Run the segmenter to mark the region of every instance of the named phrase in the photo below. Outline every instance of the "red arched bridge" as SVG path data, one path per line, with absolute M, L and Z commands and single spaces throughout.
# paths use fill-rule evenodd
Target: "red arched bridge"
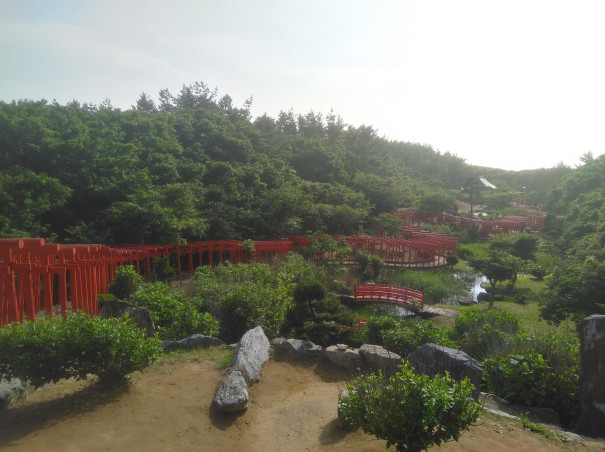
M 411 304 L 418 304 L 423 307 L 424 301 L 424 290 L 420 291 L 399 286 L 378 284 L 362 284 L 358 282 L 355 288 L 354 300 L 362 302 L 372 302 L 372 301 L 389 303 L 407 306 Z

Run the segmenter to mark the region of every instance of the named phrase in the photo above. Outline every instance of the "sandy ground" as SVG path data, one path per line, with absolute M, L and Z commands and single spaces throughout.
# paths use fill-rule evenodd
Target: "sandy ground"
M 66 381 L 40 389 L 30 394 L 26 402 L 0 412 L 0 449 L 16 451 L 320 451 L 384 451 L 386 442 L 367 435 L 361 431 L 341 430 L 338 424 L 336 411 L 337 395 L 352 376 L 326 362 L 308 363 L 270 360 L 264 367 L 261 380 L 250 388 L 250 406 L 246 412 L 237 416 L 220 414 L 211 408 L 211 402 L 216 388 L 224 374 L 210 358 L 197 361 L 170 360 L 130 377 L 130 383 L 109 389 L 101 389 L 90 382 Z M 459 443 L 451 442 L 439 448 L 446 451 L 588 451 L 605 450 L 605 443 L 562 443 L 523 430 L 517 423 L 491 416 L 484 416 L 476 425 L 462 435 Z

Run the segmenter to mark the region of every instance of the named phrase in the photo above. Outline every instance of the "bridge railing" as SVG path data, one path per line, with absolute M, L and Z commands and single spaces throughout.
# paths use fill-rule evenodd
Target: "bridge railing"
M 376 301 L 407 305 L 413 303 L 418 303 L 423 307 L 424 301 L 424 290 L 420 291 L 400 286 L 377 284 L 362 284 L 358 282 L 355 291 L 354 297 L 356 301 Z

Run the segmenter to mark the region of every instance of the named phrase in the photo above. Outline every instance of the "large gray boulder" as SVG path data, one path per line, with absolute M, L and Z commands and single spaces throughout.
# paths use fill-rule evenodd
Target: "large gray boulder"
M 227 375 L 223 380 L 214 397 L 213 402 L 216 407 L 221 411 L 229 413 L 233 413 L 246 410 L 248 406 L 248 387 L 245 379 L 242 373 L 238 370 L 230 370 Z
M 226 344 L 223 341 L 217 338 L 212 337 L 199 334 L 195 334 L 177 341 L 165 340 L 161 344 L 163 351 L 170 351 L 182 349 L 187 350 L 202 347 L 221 346 Z
M 15 378 L 11 380 L 0 380 L 0 409 L 4 409 L 15 403 L 20 400 L 24 399 L 27 395 L 27 391 L 19 379 Z
M 441 346 L 431 343 L 427 343 L 418 348 L 417 350 L 408 355 L 407 359 L 415 369 L 416 373 L 432 376 L 442 373 L 447 370 L 452 378 L 459 381 L 467 377 L 469 378 L 476 388 L 475 392 L 477 396 L 482 379 L 483 370 L 481 365 L 464 352 L 447 347 Z
M 247 381 L 251 383 L 257 381 L 263 364 L 269 359 L 269 354 L 270 344 L 262 328 L 259 326 L 250 330 L 244 334 L 240 340 L 234 352 L 234 356 L 232 366 L 242 370 L 242 372 Z
M 580 373 L 579 386 L 581 418 L 578 430 L 583 433 L 592 436 L 605 437 L 605 386 L 604 382 L 605 368 L 605 315 L 593 315 L 583 320 L 580 327 Z
M 147 309 L 142 307 L 138 307 L 127 311 L 124 315 L 125 316 L 127 315 L 131 317 L 136 325 L 145 332 L 147 337 L 155 337 L 155 327 L 150 311 Z
M 363 366 L 363 362 L 357 350 L 351 349 L 345 344 L 338 344 L 326 348 L 325 353 L 326 358 L 335 365 L 351 370 L 355 370 Z
M 313 357 L 320 357 L 324 355 L 324 350 L 322 346 L 315 344 L 309 340 L 308 340 L 277 338 L 271 341 L 271 346 L 279 356 L 291 356 L 302 357 L 306 356 Z
M 397 354 L 389 351 L 383 347 L 378 345 L 364 344 L 357 350 L 366 368 L 375 372 L 382 371 L 384 375 L 392 375 L 397 371 L 403 359 Z

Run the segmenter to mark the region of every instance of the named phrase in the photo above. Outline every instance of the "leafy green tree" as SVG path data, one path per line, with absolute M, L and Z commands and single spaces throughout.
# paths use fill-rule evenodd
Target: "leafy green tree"
M 454 196 L 452 193 L 436 192 L 425 195 L 422 197 L 419 206 L 420 210 L 432 212 L 440 212 L 451 209 L 455 206 L 454 201 Z
M 469 265 L 476 271 L 484 275 L 488 280 L 491 286 L 489 306 L 490 310 L 493 306 L 496 286 L 504 281 L 513 279 L 517 273 L 520 265 L 518 258 L 506 253 L 497 253 L 491 252 L 488 256 L 474 257 L 469 260 Z
M 399 217 L 389 213 L 382 213 L 378 218 L 380 225 L 389 237 L 398 237 L 401 232 L 404 228 L 402 221 Z
M 568 318 L 579 324 L 583 318 L 595 314 L 605 314 L 605 261 L 601 258 L 589 258 L 582 262 L 570 260 L 561 263 L 554 271 L 547 283 L 547 289 L 541 296 L 541 302 L 542 306 L 541 313 L 544 318 L 557 324 Z
M 0 235 L 9 236 L 47 236 L 54 232 L 51 227 L 45 220 L 52 220 L 52 215 L 56 214 L 66 203 L 72 191 L 71 189 L 61 184 L 59 180 L 43 174 L 37 174 L 32 171 L 14 166 L 0 171 Z
M 536 234 L 522 233 L 516 234 L 499 234 L 492 237 L 488 247 L 495 252 L 505 252 L 524 260 L 534 260 L 538 248 L 539 238 Z

